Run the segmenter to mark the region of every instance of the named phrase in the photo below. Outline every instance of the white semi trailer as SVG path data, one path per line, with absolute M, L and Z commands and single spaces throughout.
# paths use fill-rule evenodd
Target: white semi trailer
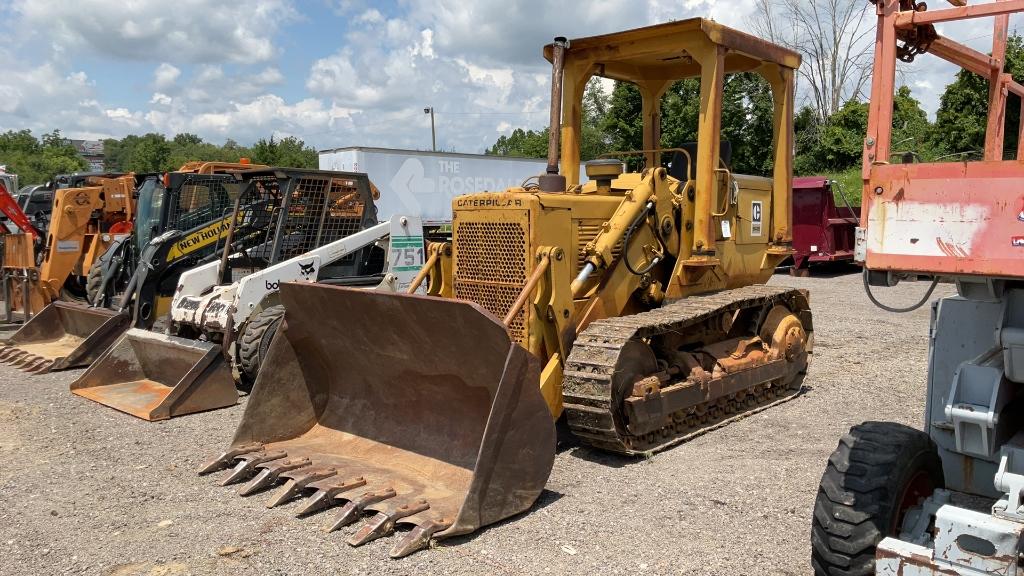
M 547 159 L 536 159 L 474 154 L 432 152 L 363 147 L 349 147 L 325 150 L 319 152 L 319 169 L 324 170 L 356 172 L 365 172 L 380 191 L 380 198 L 376 201 L 379 219 L 383 221 L 400 214 L 420 215 L 425 226 L 449 223 L 451 218 L 451 199 L 459 195 L 484 191 L 499 191 L 521 185 L 527 178 L 544 173 Z M 588 180 L 581 167 L 581 182 Z

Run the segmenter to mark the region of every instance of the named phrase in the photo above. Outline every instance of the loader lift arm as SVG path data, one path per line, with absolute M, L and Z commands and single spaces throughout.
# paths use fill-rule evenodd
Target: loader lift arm
M 0 180 L 0 211 L 24 233 L 36 238 L 40 238 L 40 231 L 34 226 L 2 182 Z

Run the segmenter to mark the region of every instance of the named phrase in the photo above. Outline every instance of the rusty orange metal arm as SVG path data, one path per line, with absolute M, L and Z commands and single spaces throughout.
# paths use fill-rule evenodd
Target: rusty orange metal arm
M 531 295 L 550 264 L 550 259 L 549 255 L 545 253 L 536 267 L 514 303 L 502 321 L 506 328 L 510 326 Z
M 1024 11 L 1024 0 L 1008 0 L 1001 2 L 923 11 L 908 11 L 898 14 L 895 19 L 895 28 L 909 28 L 917 26 L 957 20 L 1004 15 Z
M 439 257 L 439 253 L 435 251 L 430 254 L 428 259 L 421 268 L 417 275 L 412 282 L 407 290 L 407 294 L 415 294 L 424 280 L 430 272 L 436 263 Z
M 930 44 L 928 52 L 949 62 L 957 65 L 971 72 L 987 78 L 991 75 L 993 61 L 988 55 L 945 37 L 939 37 Z M 1007 88 L 1010 93 L 1020 96 L 1024 96 L 1024 86 L 1012 80 L 1007 83 Z

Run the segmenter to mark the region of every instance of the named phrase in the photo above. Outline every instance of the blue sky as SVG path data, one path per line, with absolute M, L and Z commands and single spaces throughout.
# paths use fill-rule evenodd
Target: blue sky
M 416 148 L 429 148 L 430 128 L 422 107 L 435 107 L 439 148 L 478 153 L 515 127 L 542 128 L 547 118 L 549 67 L 540 54 L 542 45 L 556 35 L 578 37 L 700 15 L 746 30 L 756 0 L 615 0 L 556 2 L 545 0 L 468 1 L 462 0 L 242 0 L 227 2 L 199 0 L 0 0 L 0 14 L 11 33 L 0 49 L 0 130 L 28 128 L 38 133 L 57 128 L 74 138 L 98 138 L 148 132 L 192 132 L 218 144 L 229 138 L 247 144 L 261 137 L 295 135 L 318 148 L 359 145 Z M 932 112 L 942 88 L 951 79 L 952 69 L 937 62 L 925 63 L 905 79 Z M 983 47 L 990 23 L 964 25 L 961 33 Z

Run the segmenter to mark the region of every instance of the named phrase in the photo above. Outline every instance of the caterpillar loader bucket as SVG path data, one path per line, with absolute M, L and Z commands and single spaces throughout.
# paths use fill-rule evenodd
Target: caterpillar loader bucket
M 71 384 L 71 391 L 75 394 L 146 420 L 155 421 L 182 415 L 234 405 L 238 397 L 233 378 L 217 344 L 180 338 L 156 333 L 141 329 L 131 329 L 99 356 L 83 374 Z
M 50 304 L 33 317 L 6 340 L 6 346 L 0 349 L 0 361 L 32 373 L 40 373 L 88 365 L 120 335 L 130 322 L 131 315 L 103 308 L 97 308 L 66 302 L 57 301 Z
M 401 557 L 427 546 L 431 540 L 465 534 L 530 508 L 550 475 L 555 449 L 554 423 L 539 390 L 539 361 L 511 340 L 502 324 L 474 303 L 412 295 L 394 294 L 314 284 L 284 283 L 280 294 L 287 313 L 271 345 L 264 369 L 259 375 L 231 447 L 201 470 L 200 474 L 233 467 L 221 485 L 247 480 L 239 494 L 249 495 L 283 482 L 267 503 L 268 508 L 302 497 L 310 497 L 296 506 L 300 517 L 337 505 L 342 508 L 326 525 L 330 531 L 355 522 L 366 512 L 375 514 L 346 541 L 355 546 L 392 534 L 399 527 L 412 528 L 391 547 L 391 557 Z

